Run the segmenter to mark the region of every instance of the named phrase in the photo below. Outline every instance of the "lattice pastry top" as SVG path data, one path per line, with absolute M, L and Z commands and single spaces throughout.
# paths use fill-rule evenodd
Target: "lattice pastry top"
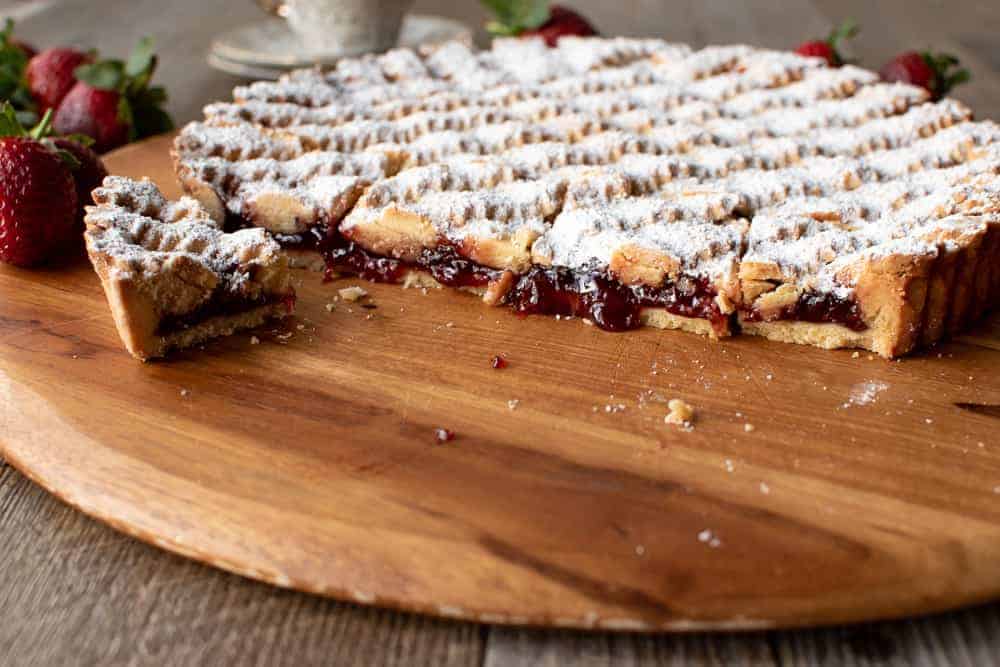
M 968 108 L 953 99 L 931 102 L 923 89 L 879 82 L 877 74 L 852 66 L 828 68 L 823 60 L 744 46 L 714 46 L 698 50 L 654 39 L 564 38 L 554 50 L 535 40 L 497 40 L 488 52 L 457 43 L 344 60 L 332 71 L 306 70 L 235 89 L 234 101 L 207 106 L 204 121 L 186 126 L 175 146 L 176 169 L 184 185 L 219 221 L 228 216 L 287 235 L 303 234 L 313 226 L 332 227 L 370 251 L 406 260 L 442 243 L 489 267 L 523 272 L 533 265 L 609 268 L 622 248 L 640 249 L 674 268 L 729 285 L 738 275 L 749 280 L 804 281 L 818 288 L 851 291 L 846 264 L 874 252 L 924 252 L 935 246 L 935 232 L 967 219 L 968 183 L 995 187 L 1000 157 L 996 124 L 972 121 Z

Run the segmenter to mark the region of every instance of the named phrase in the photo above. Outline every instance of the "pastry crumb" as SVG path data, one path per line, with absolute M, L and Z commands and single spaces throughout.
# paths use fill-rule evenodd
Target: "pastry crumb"
M 435 431 L 435 437 L 438 443 L 443 443 L 448 442 L 454 439 L 455 435 L 454 431 L 444 428 L 436 428 Z
M 768 485 L 766 483 L 762 482 L 759 485 L 759 489 L 762 494 L 767 495 L 770 493 L 770 489 Z
M 712 548 L 718 548 L 721 544 L 721 540 L 709 529 L 704 529 L 698 533 L 698 540 L 703 543 L 705 543 Z
M 251 336 L 250 341 L 251 345 L 257 345 L 261 343 L 260 339 L 256 336 Z
M 748 433 L 750 433 L 754 431 L 755 430 L 755 426 L 751 423 L 745 423 L 744 426 L 744 431 Z
M 664 421 L 669 424 L 681 425 L 689 427 L 693 419 L 695 413 L 694 409 L 691 405 L 680 399 L 675 398 L 668 401 L 669 414 L 665 416 Z
M 860 357 L 860 353 L 858 351 L 854 351 L 851 356 L 851 358 L 856 359 Z
M 180 396 L 185 397 L 187 397 L 188 396 L 190 392 L 186 389 L 181 389 L 180 392 Z
M 507 405 L 508 409 L 513 410 L 515 410 L 518 406 L 521 400 L 517 399 L 511 399 L 507 401 Z
M 355 302 L 368 295 L 368 292 L 359 286 L 352 286 L 350 287 L 344 288 L 337 290 L 340 297 L 346 301 Z
M 331 302 L 326 304 L 325 307 L 328 312 L 332 312 L 337 309 L 336 308 L 336 304 Z

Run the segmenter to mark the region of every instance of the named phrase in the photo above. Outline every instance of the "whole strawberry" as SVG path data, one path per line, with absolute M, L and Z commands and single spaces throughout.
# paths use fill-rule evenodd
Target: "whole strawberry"
M 548 0 L 482 0 L 485 5 L 495 13 L 497 19 L 487 24 L 487 29 L 495 35 L 506 36 L 541 37 L 549 47 L 555 47 L 560 38 L 566 36 L 592 36 L 598 34 L 592 24 L 576 11 L 560 5 L 550 5 Z
M 107 90 L 93 87 L 81 81 L 75 84 L 58 108 L 54 121 L 55 130 L 61 134 L 76 134 L 90 137 L 93 141 L 94 149 L 99 152 L 105 152 L 129 142 L 131 126 L 128 115 L 122 113 L 120 108 L 121 94 L 114 90 Z
M 108 60 L 80 66 L 75 71 L 76 83 L 59 105 L 54 118 L 54 126 L 57 133 L 66 135 L 75 134 L 89 136 L 94 140 L 93 150 L 102 153 L 134 140 L 167 131 L 173 127 L 172 118 L 161 108 L 167 97 L 163 87 L 149 85 L 157 64 L 151 39 L 142 39 L 127 61 Z
M 76 83 L 74 72 L 76 68 L 92 60 L 92 55 L 68 48 L 51 48 L 43 51 L 34 57 L 28 62 L 25 75 L 29 89 L 41 112 L 57 107 Z
M 22 266 L 32 266 L 50 259 L 71 244 L 77 234 L 77 213 L 78 207 L 76 187 L 70 171 L 59 152 L 25 131 L 17 120 L 13 107 L 6 102 L 0 117 L 0 260 Z
M 921 87 L 927 90 L 935 100 L 944 96 L 954 87 L 969 80 L 971 75 L 967 69 L 953 69 L 959 66 L 959 60 L 954 56 L 947 54 L 936 54 L 929 52 L 910 51 L 902 53 L 884 65 L 880 71 L 882 79 L 889 82 L 902 82 Z
M 817 40 L 807 41 L 799 45 L 795 50 L 797 54 L 810 57 L 824 58 L 831 67 L 839 67 L 847 62 L 842 56 L 839 50 L 840 46 L 844 41 L 855 37 L 860 31 L 858 24 L 852 19 L 848 19 L 832 31 L 826 40 Z

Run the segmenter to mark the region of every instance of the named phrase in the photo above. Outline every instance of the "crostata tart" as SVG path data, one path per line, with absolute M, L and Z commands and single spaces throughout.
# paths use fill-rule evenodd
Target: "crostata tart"
M 264 229 L 243 229 L 226 234 L 197 201 L 190 198 L 168 203 L 153 183 L 110 176 L 93 194 L 96 205 L 87 209 L 85 238 L 89 255 L 99 276 L 121 338 L 131 355 L 143 360 L 162 356 L 171 349 L 187 347 L 239 329 L 257 326 L 269 318 L 283 316 L 291 312 L 295 297 L 286 255 Z
M 1000 284 L 1000 128 L 992 122 L 972 122 L 970 110 L 952 98 L 932 102 L 920 87 L 880 82 L 877 74 L 849 65 L 831 69 L 823 59 L 743 46 L 689 47 L 656 39 L 563 38 L 554 49 L 532 39 L 497 39 L 491 50 L 476 52 L 460 42 L 341 61 L 333 71 L 306 70 L 235 89 L 233 102 L 208 105 L 204 120 L 184 127 L 172 152 L 177 174 L 188 194 L 199 202 L 200 228 L 252 236 L 270 259 L 279 243 L 295 264 L 382 281 L 453 287 L 479 294 L 485 302 L 529 313 L 578 315 L 605 329 L 620 330 L 646 325 L 723 337 L 739 332 L 829 348 L 858 347 L 894 357 L 961 330 L 996 303 Z

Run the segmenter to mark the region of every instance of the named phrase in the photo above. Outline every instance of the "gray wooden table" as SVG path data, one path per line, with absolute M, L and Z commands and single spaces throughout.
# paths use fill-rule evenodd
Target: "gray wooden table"
M 719 664 L 804 665 L 1000 665 L 1000 604 L 926 618 L 831 629 L 730 635 L 638 636 L 503 628 L 444 621 L 346 604 L 272 588 L 181 559 L 125 537 L 55 501 L 0 459 L 0 664 L 238 664 L 563 665 L 715 665 Z M 865 27 L 853 52 L 873 68 L 903 48 L 932 46 L 958 54 L 973 71 L 974 81 L 958 93 L 982 117 L 1000 117 L 1000 2 L 876 0 L 761 0 L 739 3 L 728 0 L 576 0 L 606 34 L 652 35 L 699 44 L 737 41 L 788 48 L 805 36 L 822 35 L 846 15 L 858 18 Z M 91 0 L 87 2 L 0 2 L 0 13 L 21 18 L 21 34 L 38 45 L 71 44 L 100 47 L 106 54 L 123 54 L 143 33 L 156 36 L 163 56 L 160 77 L 171 92 L 170 108 L 180 123 L 198 116 L 203 103 L 226 96 L 238 79 L 209 70 L 203 59 L 213 33 L 259 16 L 251 0 Z M 473 1 L 417 0 L 417 10 L 454 16 L 480 26 L 484 15 Z

